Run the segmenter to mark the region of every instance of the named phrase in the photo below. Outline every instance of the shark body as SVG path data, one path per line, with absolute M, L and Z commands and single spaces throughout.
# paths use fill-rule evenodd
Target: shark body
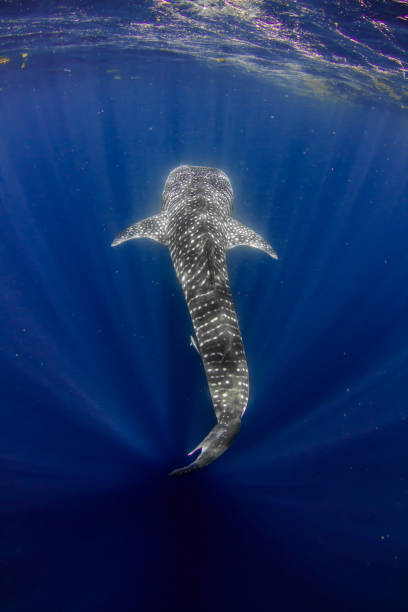
M 113 242 L 112 247 L 132 239 L 145 237 L 158 241 L 168 247 L 178 279 L 182 287 L 193 324 L 197 341 L 195 345 L 203 361 L 217 423 L 205 438 L 190 454 L 200 450 L 199 454 L 193 462 L 186 466 L 172 471 L 170 475 L 186 474 L 208 465 L 228 448 L 240 429 L 241 421 L 248 402 L 248 370 L 243 343 L 230 289 L 226 263 L 226 250 L 242 245 L 261 249 L 277 260 L 276 252 L 261 236 L 232 218 L 233 194 L 231 184 L 225 173 L 215 168 L 183 165 L 174 169 L 168 176 L 162 196 L 162 212 L 132 225 L 117 236 Z

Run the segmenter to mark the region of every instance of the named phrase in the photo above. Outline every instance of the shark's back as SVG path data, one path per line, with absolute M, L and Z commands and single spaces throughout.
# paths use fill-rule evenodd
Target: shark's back
M 251 246 L 263 250 L 276 259 L 275 251 L 258 234 L 231 218 L 233 195 L 231 184 L 225 173 L 215 168 L 192 166 L 180 166 L 169 174 L 163 193 L 161 213 L 132 226 L 120 234 L 113 242 L 114 246 L 126 240 L 146 236 L 167 245 L 191 315 L 196 337 L 195 345 L 203 362 L 217 420 L 217 424 L 194 450 L 202 450 L 193 463 L 171 473 L 182 474 L 201 468 L 211 462 L 226 450 L 238 432 L 248 399 L 248 371 L 242 339 L 230 289 L 226 263 L 226 249 L 241 245 Z

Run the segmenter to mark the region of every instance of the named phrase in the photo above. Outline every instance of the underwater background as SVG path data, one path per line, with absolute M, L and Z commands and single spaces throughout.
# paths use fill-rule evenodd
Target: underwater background
M 5 0 L 0 3 L 0 234 L 1 462 L 0 609 L 5 612 L 207 610 L 298 611 L 406 611 L 408 606 L 408 374 L 408 75 L 408 3 L 399 1 L 289 2 L 237 1 L 54 2 Z M 279 253 L 278 262 L 259 251 L 243 248 L 228 253 L 228 270 L 249 366 L 250 399 L 239 436 L 226 454 L 203 470 L 181 478 L 168 478 L 167 473 L 188 461 L 186 455 L 209 430 L 215 421 L 203 368 L 190 342 L 192 323 L 166 247 L 143 239 L 112 249 L 111 241 L 123 228 L 160 210 L 165 178 L 174 167 L 184 164 L 217 166 L 229 175 L 235 194 L 234 217 L 263 235 Z

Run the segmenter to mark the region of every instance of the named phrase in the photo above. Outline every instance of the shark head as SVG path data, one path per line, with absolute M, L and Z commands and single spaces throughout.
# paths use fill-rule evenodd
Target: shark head
M 162 202 L 162 206 L 163 210 L 169 210 L 175 206 L 188 201 L 194 202 L 197 198 L 201 198 L 205 201 L 215 203 L 229 214 L 231 214 L 233 206 L 233 191 L 230 181 L 225 173 L 218 169 L 210 167 L 182 165 L 174 169 L 169 175 L 166 181 L 163 193 Z

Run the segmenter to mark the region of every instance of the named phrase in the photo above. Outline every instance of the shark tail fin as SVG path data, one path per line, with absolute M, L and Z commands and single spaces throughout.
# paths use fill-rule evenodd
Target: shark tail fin
M 227 450 L 236 436 L 240 428 L 240 419 L 231 423 L 225 424 L 218 422 L 205 438 L 188 454 L 191 455 L 200 449 L 200 453 L 192 463 L 186 466 L 173 470 L 168 476 L 184 475 L 200 469 L 211 463 Z

